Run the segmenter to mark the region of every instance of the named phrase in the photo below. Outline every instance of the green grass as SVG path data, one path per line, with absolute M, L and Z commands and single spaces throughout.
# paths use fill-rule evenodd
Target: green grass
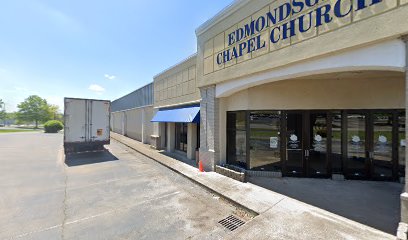
M 35 128 L 35 126 L 19 126 L 15 127 L 16 129 L 29 130 L 38 130 L 43 129 L 43 126 L 41 125 L 39 125 L 38 128 Z
M 31 130 L 15 129 L 0 129 L 0 134 L 3 133 L 10 133 L 25 132 L 32 132 L 36 130 Z

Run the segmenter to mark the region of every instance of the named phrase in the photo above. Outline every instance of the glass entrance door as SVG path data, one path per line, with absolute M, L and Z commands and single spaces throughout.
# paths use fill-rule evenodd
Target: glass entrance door
M 328 174 L 328 122 L 328 114 L 323 112 L 321 113 L 315 113 L 313 112 L 309 114 L 309 119 L 308 124 L 309 128 L 307 132 L 306 131 L 307 139 L 306 159 L 306 163 L 308 170 L 308 176 L 313 177 L 326 177 Z
M 367 116 L 366 112 L 348 112 L 347 115 L 347 153 L 345 165 L 346 169 L 346 174 L 348 178 L 353 179 L 360 179 L 368 177 L 367 164 L 368 153 L 367 150 L 367 134 L 366 130 L 367 120 Z
M 392 179 L 394 170 L 393 165 L 394 167 L 392 150 L 393 146 L 393 114 L 384 112 L 385 113 L 373 113 L 372 116 L 372 125 L 371 123 L 373 133 L 372 136 L 372 152 L 371 156 L 372 168 L 372 177 L 376 179 L 378 178 L 381 179 L 387 178 L 388 179 Z
M 288 112 L 286 119 L 286 154 L 285 169 L 286 175 L 293 176 L 304 176 L 304 161 L 303 140 L 304 142 L 303 126 L 304 122 L 303 121 L 304 117 L 302 112 Z

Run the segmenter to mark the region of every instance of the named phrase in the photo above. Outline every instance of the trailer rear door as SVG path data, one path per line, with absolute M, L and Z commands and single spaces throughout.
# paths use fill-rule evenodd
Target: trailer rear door
M 66 142 L 85 142 L 86 122 L 86 101 L 79 99 L 65 99 L 65 118 L 64 141 Z
M 89 100 L 90 110 L 91 113 L 89 117 L 90 117 L 90 131 L 91 141 L 108 141 L 110 137 L 109 130 L 110 108 L 110 103 L 107 101 L 95 101 Z

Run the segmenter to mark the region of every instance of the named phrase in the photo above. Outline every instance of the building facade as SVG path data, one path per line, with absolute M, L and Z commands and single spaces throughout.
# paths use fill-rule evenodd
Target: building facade
M 175 152 L 185 157 L 190 160 L 196 160 L 199 146 L 200 114 L 200 93 L 197 87 L 196 62 L 198 58 L 194 55 L 154 77 L 154 107 L 157 112 L 151 121 L 155 123 L 155 135 L 151 137 L 158 139 L 155 147 L 159 149 L 164 149 L 168 152 L 174 153 Z
M 285 176 L 403 181 L 406 177 L 406 105 L 407 47 L 408 21 L 400 21 L 408 17 L 408 0 L 346 0 L 316 1 L 262 0 L 257 1 L 241 0 L 236 1 L 196 30 L 198 46 L 197 61 L 198 86 L 201 92 L 201 137 L 200 158 L 208 170 L 213 170 L 216 165 L 228 164 L 241 167 L 247 170 L 278 172 Z M 399 233 L 401 239 L 406 239 L 408 216 L 408 196 L 406 192 L 401 196 L 402 206 L 402 221 Z
M 406 122 L 408 67 L 408 0 L 237 0 L 197 29 L 197 54 L 154 77 L 153 131 L 151 142 L 156 148 L 183 154 L 190 160 L 198 158 L 203 164 L 206 171 L 214 171 L 217 165 L 237 167 L 247 171 L 263 172 L 286 177 L 303 177 L 355 179 L 407 182 Z M 398 234 L 399 239 L 407 239 L 408 225 L 408 185 L 401 197 L 401 222 Z

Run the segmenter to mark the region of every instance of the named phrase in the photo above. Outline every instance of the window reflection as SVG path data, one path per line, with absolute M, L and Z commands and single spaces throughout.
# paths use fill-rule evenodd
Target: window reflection
M 229 112 L 227 115 L 227 164 L 237 165 L 246 168 L 246 163 L 247 153 L 246 149 L 247 144 L 246 133 L 246 112 Z
M 328 176 L 332 174 L 345 174 L 347 178 L 370 179 L 389 179 L 397 177 L 395 170 L 398 166 L 398 176 L 405 176 L 405 148 L 406 144 L 405 127 L 405 112 L 401 110 L 335 110 L 331 112 L 327 111 L 310 111 L 306 114 L 302 111 L 292 111 L 284 112 L 286 129 L 283 129 L 286 141 L 281 143 L 281 124 L 282 116 L 281 111 L 244 111 L 227 113 L 227 163 L 258 171 L 281 171 L 281 157 L 285 158 L 285 174 L 292 175 L 299 175 L 306 173 L 310 176 Z M 281 150 L 286 156 L 281 156 Z M 303 118 L 310 115 L 310 119 Z M 331 152 L 327 146 L 331 146 Z M 331 170 L 327 167 L 331 165 Z
M 373 116 L 373 153 L 374 175 L 377 177 L 392 177 L 392 140 L 393 124 L 392 119 L 393 117 L 391 113 L 374 113 Z
M 303 133 L 304 129 L 303 128 L 303 113 L 288 113 L 286 119 L 287 119 L 286 134 L 286 170 L 288 174 L 295 175 L 299 175 L 303 174 L 304 170 L 303 161 L 303 144 L 304 140 Z
M 254 170 L 269 171 L 277 171 L 281 169 L 280 158 L 280 111 L 268 111 L 266 112 L 251 112 L 249 117 L 250 121 L 250 169 Z
M 406 155 L 405 150 L 406 152 L 406 136 L 405 121 L 406 119 L 405 112 L 401 112 L 399 113 L 398 124 L 398 156 L 399 160 L 398 161 L 399 177 L 404 177 L 406 173 L 405 174 Z
M 342 174 L 342 113 L 337 111 L 332 113 L 332 136 L 331 140 L 332 148 L 331 161 L 332 169 L 332 173 Z
M 366 174 L 365 170 L 366 150 L 365 143 L 366 145 L 366 116 L 363 114 L 348 114 L 347 117 L 347 156 L 348 160 L 347 163 L 347 167 L 349 170 L 351 175 L 353 175 L 356 177 L 362 177 Z
M 187 123 L 177 123 L 175 124 L 176 130 L 176 135 L 175 133 L 176 139 L 176 143 L 175 148 L 180 151 L 187 152 Z
M 327 113 L 312 113 L 310 117 L 311 130 L 310 139 L 311 144 L 310 155 L 308 158 L 308 162 L 309 168 L 311 174 L 322 175 L 327 174 Z

